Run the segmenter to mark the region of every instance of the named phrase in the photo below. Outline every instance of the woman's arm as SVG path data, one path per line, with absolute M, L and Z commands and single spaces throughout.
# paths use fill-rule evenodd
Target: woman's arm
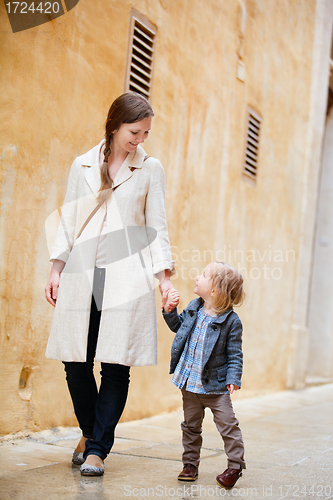
M 45 288 L 45 296 L 47 300 L 52 306 L 56 306 L 60 276 L 66 263 L 74 242 L 74 233 L 76 218 L 77 178 L 78 180 L 78 163 L 76 159 L 71 166 L 64 203 L 62 210 L 62 214 L 57 233 L 54 246 L 51 253 L 51 258 L 52 266 L 49 279 Z
M 73 163 L 70 169 L 66 193 L 63 205 L 61 208 L 61 217 L 56 236 L 50 259 L 53 263 L 54 260 L 59 260 L 67 262 L 68 258 L 73 246 L 75 238 L 75 231 L 77 212 L 77 197 L 78 181 L 81 165 L 77 158 Z
M 152 260 L 154 274 L 159 278 L 159 286 L 162 297 L 162 305 L 164 306 L 169 291 L 174 289 L 170 278 L 175 272 L 175 266 L 172 257 L 165 212 L 165 179 L 163 167 L 157 159 L 151 169 L 151 174 L 150 185 L 146 200 L 145 214 L 146 220 L 146 227 L 155 229 L 157 233 L 157 237 L 150 245 L 150 249 Z

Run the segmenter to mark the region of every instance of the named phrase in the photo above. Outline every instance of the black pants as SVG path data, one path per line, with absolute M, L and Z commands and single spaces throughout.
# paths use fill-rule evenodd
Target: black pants
M 68 387 L 73 402 L 74 410 L 83 434 L 87 438 L 84 458 L 91 454 L 97 455 L 104 460 L 113 446 L 115 428 L 121 416 L 127 399 L 130 367 L 117 364 L 101 363 L 101 384 L 98 392 L 93 370 L 95 353 L 100 323 L 105 274 L 105 270 L 96 268 L 94 275 L 93 295 L 91 305 L 86 362 L 64 362 Z

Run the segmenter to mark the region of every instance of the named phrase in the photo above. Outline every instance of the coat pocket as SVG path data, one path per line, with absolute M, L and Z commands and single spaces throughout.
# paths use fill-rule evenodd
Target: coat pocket
M 227 368 L 227 366 L 223 366 L 223 367 L 217 369 L 217 380 L 220 382 L 222 382 L 226 380 Z

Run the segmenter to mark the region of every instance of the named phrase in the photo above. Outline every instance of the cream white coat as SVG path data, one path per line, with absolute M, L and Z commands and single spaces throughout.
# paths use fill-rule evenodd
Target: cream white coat
M 140 145 L 135 152 L 129 153 L 115 177 L 111 195 L 106 205 L 102 206 L 87 225 L 81 235 L 77 236 L 87 218 L 97 204 L 96 198 L 100 187 L 100 149 L 104 141 L 75 160 L 70 170 L 67 191 L 51 260 L 58 259 L 67 262 L 61 275 L 51 331 L 47 347 L 46 356 L 53 359 L 82 362 L 86 360 L 87 341 L 93 277 L 98 240 L 107 210 L 107 229 L 108 233 L 106 274 L 102 312 L 95 360 L 134 366 L 153 365 L 157 363 L 157 336 L 155 290 L 158 283 L 154 275 L 166 269 L 174 273 L 174 263 L 172 259 L 165 214 L 165 184 L 163 167 L 157 159 L 150 157 L 144 161 L 146 154 Z M 145 238 L 148 233 L 150 239 L 147 245 Z

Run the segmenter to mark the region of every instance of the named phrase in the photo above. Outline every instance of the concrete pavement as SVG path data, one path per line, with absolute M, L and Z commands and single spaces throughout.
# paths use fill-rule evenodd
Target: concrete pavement
M 333 499 L 333 383 L 295 392 L 287 391 L 244 399 L 234 397 L 234 408 L 242 429 L 246 450 L 247 469 L 232 490 L 219 489 L 214 478 L 226 468 L 226 460 L 221 440 L 212 420 L 211 413 L 207 409 L 203 430 L 204 441 L 198 481 L 188 484 L 177 481 L 177 475 L 182 470 L 181 457 L 182 450 L 180 424 L 182 417 L 182 410 L 138 421 L 120 423 L 117 428 L 115 445 L 112 452 L 105 462 L 106 471 L 103 477 L 97 478 L 80 477 L 79 468 L 70 466 L 72 453 L 80 436 L 79 430 L 75 428 L 59 428 L 37 433 L 21 439 L 7 439 L 0 446 L 0 500 L 99 500 L 135 498 L 215 499 L 235 497 L 280 500 L 299 499 L 324 500 Z

